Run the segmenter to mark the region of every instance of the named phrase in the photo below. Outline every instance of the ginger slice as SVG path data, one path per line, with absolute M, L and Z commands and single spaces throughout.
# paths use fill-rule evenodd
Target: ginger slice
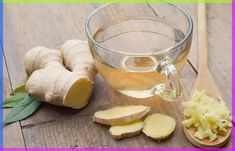
M 150 107 L 141 105 L 129 105 L 127 106 L 117 106 L 106 110 L 100 111 L 95 112 L 95 113 L 93 117 L 93 121 L 95 121 L 95 122 L 107 125 L 112 125 L 125 124 L 136 120 L 141 118 L 147 114 L 150 110 Z
M 140 119 L 126 124 L 124 124 L 111 126 L 111 129 L 110 127 L 109 132 L 114 139 L 121 139 L 123 138 L 135 136 L 141 133 L 141 131 L 144 126 L 144 122 Z
M 161 140 L 169 137 L 173 132 L 176 126 L 176 122 L 175 119 L 167 115 L 162 114 L 158 114 L 156 113 L 147 117 L 144 121 L 145 124 L 143 130 L 142 130 L 145 135 L 152 138 L 152 139 L 157 140 Z

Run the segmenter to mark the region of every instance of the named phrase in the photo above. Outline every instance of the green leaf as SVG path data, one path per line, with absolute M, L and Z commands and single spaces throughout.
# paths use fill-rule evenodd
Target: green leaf
M 25 89 L 25 85 L 22 85 L 18 87 L 13 90 L 12 89 L 11 95 L 13 95 L 17 93 L 21 93 L 26 92 Z
M 11 96 L 4 100 L 3 104 L 3 108 L 11 108 L 15 106 L 18 102 L 23 100 L 23 99 L 28 97 L 28 94 L 26 93 L 16 93 L 15 95 Z
M 28 96 L 23 99 L 23 101 L 18 102 L 12 109 L 11 111 L 6 117 L 4 121 L 4 125 L 12 123 L 18 121 L 22 120 L 33 114 L 39 106 L 41 102 L 35 99 Z

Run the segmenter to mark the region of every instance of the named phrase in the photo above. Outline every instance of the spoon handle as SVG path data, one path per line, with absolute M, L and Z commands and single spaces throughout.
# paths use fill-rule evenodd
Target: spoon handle
M 204 3 L 198 3 L 198 15 L 197 13 L 198 19 L 198 45 L 199 57 L 198 55 L 199 61 L 199 70 L 204 70 L 202 69 L 208 68 L 208 47 L 207 32 L 207 28 L 206 11 L 206 4 Z

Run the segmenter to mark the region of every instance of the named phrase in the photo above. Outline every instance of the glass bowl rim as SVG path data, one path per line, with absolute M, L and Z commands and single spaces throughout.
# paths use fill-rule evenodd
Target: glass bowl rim
M 95 40 L 91 34 L 90 29 L 89 31 L 89 26 L 91 18 L 100 10 L 104 8 L 104 7 L 108 7 L 108 6 L 116 3 L 108 3 L 101 6 L 97 8 L 93 11 L 90 13 L 85 22 L 85 31 L 88 38 L 88 41 L 92 42 L 95 45 L 103 49 L 103 50 L 115 53 L 122 55 L 135 56 L 142 56 L 157 55 L 169 52 L 170 51 L 174 50 L 179 47 L 187 41 L 191 37 L 193 30 L 193 23 L 192 18 L 189 14 L 189 13 L 185 11 L 185 10 L 178 6 L 174 4 L 167 2 L 163 2 L 170 5 L 171 5 L 181 12 L 187 19 L 189 26 L 189 28 L 185 37 L 179 42 L 174 45 L 171 46 L 167 48 L 160 51 L 154 52 L 147 52 L 139 53 L 127 52 L 119 50 L 108 48 L 99 43 Z

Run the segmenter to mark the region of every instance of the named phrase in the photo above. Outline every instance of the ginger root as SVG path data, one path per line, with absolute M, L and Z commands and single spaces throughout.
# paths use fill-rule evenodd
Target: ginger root
M 144 116 L 150 111 L 150 107 L 141 105 L 130 105 L 126 106 L 118 106 L 105 110 L 96 112 L 93 117 L 93 121 L 95 121 L 95 122 L 107 125 L 113 125 L 124 124 L 140 119 Z
M 144 121 L 145 124 L 143 130 L 142 130 L 145 135 L 152 138 L 152 139 L 157 140 L 161 140 L 167 138 L 172 134 L 175 129 L 176 125 L 176 123 L 175 119 L 169 116 L 163 114 L 159 114 L 155 113 L 147 117 Z
M 31 75 L 26 83 L 26 90 L 31 96 L 36 98 L 42 101 L 56 105 L 70 107 L 75 109 L 79 109 L 83 107 L 87 104 L 92 92 L 93 88 L 93 80 L 96 74 L 96 70 L 92 62 L 90 52 L 86 42 L 81 41 L 77 40 L 70 40 L 65 43 L 62 47 L 61 51 L 50 49 L 43 47 L 37 47 L 33 48 L 26 53 L 25 58 L 25 65 L 27 73 Z M 66 65 L 67 65 L 72 69 L 70 71 L 64 67 L 63 62 L 63 58 Z M 83 60 L 79 59 L 83 58 Z
M 144 126 L 144 122 L 140 119 L 135 121 L 134 121 L 130 123 L 125 124 L 121 124 L 112 126 L 111 127 L 109 130 L 109 132 L 114 139 L 122 139 L 122 138 L 135 136 L 141 133 L 141 131 Z
M 87 79 L 88 77 L 90 81 L 94 81 L 94 78 L 97 72 L 92 59 L 92 56 L 89 50 L 88 44 L 86 41 L 74 40 L 69 40 L 63 44 L 60 51 L 63 57 L 64 61 L 65 67 L 70 70 L 70 71 L 79 73 L 82 75 L 87 76 Z

